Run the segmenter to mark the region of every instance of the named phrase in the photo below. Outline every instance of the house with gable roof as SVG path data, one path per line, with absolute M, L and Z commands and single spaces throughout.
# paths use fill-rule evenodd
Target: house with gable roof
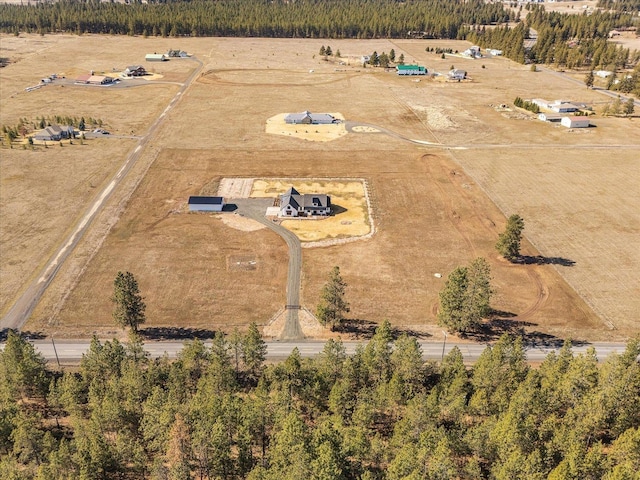
M 331 201 L 330 196 L 323 194 L 300 194 L 295 188 L 291 187 L 286 193 L 280 195 L 279 217 L 320 216 L 328 216 L 331 212 Z

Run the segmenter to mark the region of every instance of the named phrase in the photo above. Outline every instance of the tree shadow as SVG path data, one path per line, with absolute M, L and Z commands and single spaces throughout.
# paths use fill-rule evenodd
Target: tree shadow
M 354 336 L 356 339 L 369 340 L 375 335 L 376 330 L 380 324 L 372 321 L 361 319 L 348 319 L 343 324 L 340 332 L 349 334 Z M 430 333 L 418 331 L 412 329 L 392 327 L 391 329 L 391 333 L 393 340 L 397 340 L 403 333 L 419 339 L 424 339 L 432 337 Z
M 346 333 L 352 335 L 357 339 L 368 339 L 372 338 L 378 325 L 377 323 L 368 320 L 360 319 L 347 319 L 342 325 L 341 332 Z
M 184 340 L 195 339 L 206 340 L 211 339 L 215 336 L 216 330 L 194 328 L 174 327 L 148 327 L 143 329 L 139 330 L 139 334 L 145 339 L 150 340 Z
M 561 257 L 547 257 L 539 255 L 537 256 L 525 256 L 520 257 L 516 262 L 528 265 L 532 264 L 543 265 L 551 264 L 552 265 L 558 265 L 568 267 L 574 266 L 576 262 L 572 260 Z
M 539 324 L 516 319 L 517 315 L 512 312 L 498 311 L 494 309 L 489 320 L 481 325 L 476 331 L 466 333 L 463 337 L 485 343 L 495 341 L 505 334 L 520 336 L 523 340 L 524 344 L 528 346 L 541 346 L 559 348 L 563 345 L 566 339 L 557 336 L 531 329 L 527 329 L 527 327 L 534 327 Z M 576 346 L 589 344 L 589 342 L 582 340 L 572 340 L 572 345 Z
M 26 340 L 41 340 L 47 338 L 47 335 L 41 332 L 20 331 L 12 330 Z M 6 341 L 9 333 L 12 329 L 4 329 L 0 331 L 0 342 Z

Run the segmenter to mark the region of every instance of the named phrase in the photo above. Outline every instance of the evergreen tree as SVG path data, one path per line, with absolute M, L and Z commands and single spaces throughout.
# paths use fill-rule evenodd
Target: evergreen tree
M 247 332 L 242 339 L 241 344 L 241 354 L 243 362 L 248 371 L 249 376 L 253 379 L 257 379 L 260 375 L 267 351 L 267 346 L 255 322 L 252 322 Z
M 465 333 L 478 327 L 482 321 L 490 312 L 490 300 L 493 292 L 490 283 L 490 267 L 484 258 L 477 258 L 467 267 L 458 267 L 450 274 L 440 295 L 440 309 L 438 315 L 439 323 L 450 331 L 454 332 Z
M 635 109 L 634 99 L 631 97 L 629 97 L 624 104 L 623 110 L 625 115 L 628 116 L 632 115 L 634 113 Z
M 115 304 L 113 314 L 113 318 L 120 327 L 125 328 L 129 327 L 136 333 L 139 326 L 145 322 L 145 312 L 146 306 L 140 293 L 137 281 L 132 273 L 128 272 L 123 273 L 119 271 L 114 282 L 114 293 L 111 301 Z
M 322 290 L 320 302 L 317 307 L 316 314 L 321 324 L 329 327 L 332 331 L 341 327 L 345 319 L 344 315 L 349 312 L 349 305 L 345 299 L 345 290 L 347 285 L 341 277 L 339 267 L 335 265 L 330 274 L 329 279 Z
M 585 76 L 585 77 L 584 81 L 587 88 L 592 88 L 594 83 L 594 74 L 593 70 L 590 70 Z
M 503 257 L 512 262 L 519 258 L 520 254 L 520 246 L 522 237 L 522 233 L 524 229 L 524 221 L 518 214 L 513 214 L 508 219 L 506 226 L 505 231 L 499 235 L 498 241 L 496 244 L 496 248 Z

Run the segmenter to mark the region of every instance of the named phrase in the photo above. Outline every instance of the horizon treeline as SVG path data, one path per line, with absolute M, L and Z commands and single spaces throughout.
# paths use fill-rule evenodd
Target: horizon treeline
M 30 343 L 11 332 L 0 356 L 0 478 L 7 480 L 98 480 L 147 478 L 157 480 L 222 479 L 275 480 L 525 479 L 534 480 L 552 479 L 611 480 L 636 479 L 640 466 L 640 386 L 639 341 L 630 341 L 624 353 L 610 355 L 599 364 L 593 349 L 575 356 L 569 342 L 535 368 L 528 365 L 521 337 L 504 336 L 485 350 L 473 367 L 467 367 L 457 346 L 440 363 L 424 362 L 417 340 L 404 334 L 394 339 L 389 322 L 383 323 L 370 341 L 348 357 L 340 340 L 329 340 L 318 358 L 304 359 L 296 348 L 284 362 L 264 365 L 264 345 L 256 328 L 245 336 L 216 334 L 209 347 L 199 340 L 188 342 L 176 360 L 148 358 L 139 337 L 132 336 L 128 342 L 94 340 L 77 368 L 59 371 L 49 369 Z
M 463 25 L 504 23 L 512 19 L 509 11 L 500 4 L 488 4 L 481 0 L 412 0 L 400 3 L 395 0 L 300 0 L 293 2 L 278 0 L 267 2 L 262 0 L 170 1 L 151 4 L 126 4 L 92 1 L 62 0 L 51 4 L 23 5 L 0 4 L 0 31 L 11 33 L 22 31 L 34 33 L 53 33 L 57 32 L 163 36 L 209 36 L 321 38 L 400 38 L 411 37 L 415 31 L 426 38 L 457 38 L 465 32 Z

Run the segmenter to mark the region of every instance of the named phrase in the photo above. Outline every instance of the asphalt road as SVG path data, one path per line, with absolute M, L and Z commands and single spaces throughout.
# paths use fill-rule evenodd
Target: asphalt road
M 0 331 L 7 329 L 20 329 L 28 319 L 44 293 L 65 261 L 73 251 L 106 202 L 140 157 L 149 142 L 165 119 L 166 115 L 175 105 L 186 90 L 202 69 L 202 62 L 192 57 L 199 64 L 188 78 L 163 112 L 154 122 L 144 136 L 140 138 L 138 144 L 127 157 L 124 163 L 106 187 L 99 193 L 72 232 L 48 261 L 38 275 L 27 285 L 23 288 L 23 292 L 0 322 Z
M 38 340 L 33 342 L 36 349 L 49 361 L 56 361 L 56 354 L 61 363 L 78 361 L 89 348 L 91 341 L 55 341 L 55 350 L 52 340 Z M 324 342 L 315 341 L 305 342 L 281 341 L 281 342 L 267 342 L 268 352 L 266 357 L 270 360 L 280 360 L 285 358 L 297 347 L 302 357 L 313 357 L 323 352 Z M 162 357 L 165 353 L 171 358 L 175 358 L 184 346 L 184 342 L 149 342 L 143 346 L 152 358 Z M 599 360 L 603 360 L 613 352 L 623 353 L 626 347 L 624 343 L 593 343 L 573 346 L 573 354 L 582 354 L 592 345 L 595 349 Z M 456 345 L 461 351 L 466 363 L 474 363 L 489 344 L 459 343 L 453 343 L 447 342 L 444 346 L 444 354 L 448 353 Z M 558 351 L 559 347 L 546 345 L 530 345 L 526 347 L 527 361 L 535 363 L 543 361 L 550 352 Z M 441 360 L 443 353 L 443 342 L 420 342 L 424 360 Z M 344 342 L 347 354 L 351 355 L 355 353 L 358 342 Z M 0 350 L 4 346 L 0 344 Z
M 265 216 L 266 209 L 273 204 L 273 199 L 249 198 L 251 199 L 229 199 L 227 204 L 234 204 L 238 207 L 236 213 L 259 222 L 271 229 L 285 240 L 289 250 L 289 256 L 286 295 L 286 305 L 292 307 L 286 309 L 286 318 L 285 327 L 281 336 L 281 340 L 293 340 L 302 339 L 304 336 L 299 323 L 300 289 L 302 262 L 302 250 L 300 241 L 295 234 Z

